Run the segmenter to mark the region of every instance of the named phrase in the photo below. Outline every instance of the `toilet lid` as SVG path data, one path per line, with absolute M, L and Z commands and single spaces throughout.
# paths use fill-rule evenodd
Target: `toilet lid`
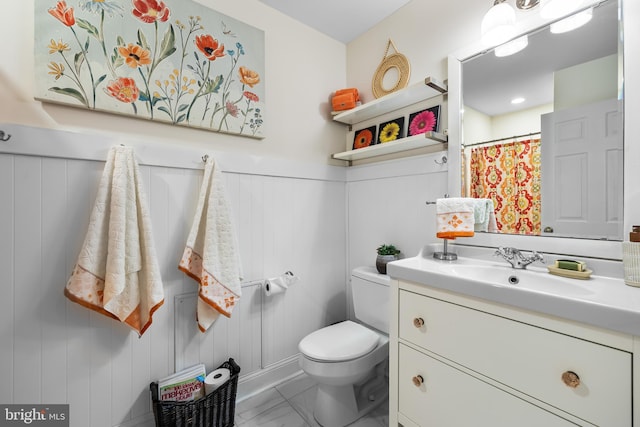
M 367 328 L 357 323 L 347 320 L 318 330 L 306 336 L 299 344 L 299 349 L 301 353 L 310 358 L 318 360 L 336 362 L 350 360 L 366 354 L 372 351 L 377 345 L 379 338 L 378 334 Z

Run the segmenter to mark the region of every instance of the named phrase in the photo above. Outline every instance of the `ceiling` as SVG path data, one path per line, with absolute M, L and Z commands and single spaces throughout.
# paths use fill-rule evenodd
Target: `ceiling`
M 353 40 L 409 2 L 410 0 L 326 0 L 319 1 L 302 0 L 259 0 L 267 5 L 274 8 L 298 21 L 323 33 L 334 39 L 346 44 Z

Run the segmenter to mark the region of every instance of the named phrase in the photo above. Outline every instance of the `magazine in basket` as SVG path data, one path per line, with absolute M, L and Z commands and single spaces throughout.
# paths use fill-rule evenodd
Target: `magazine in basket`
M 186 401 L 195 400 L 205 396 L 205 392 L 204 383 L 206 375 L 206 370 L 204 364 L 198 364 L 175 373 L 158 381 L 159 400 L 164 401 Z

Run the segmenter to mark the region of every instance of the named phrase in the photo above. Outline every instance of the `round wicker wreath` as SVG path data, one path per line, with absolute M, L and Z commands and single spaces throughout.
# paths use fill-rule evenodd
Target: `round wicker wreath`
M 407 86 L 410 75 L 410 66 L 406 57 L 399 53 L 395 45 L 392 40 L 389 40 L 384 56 L 374 75 L 372 83 L 372 91 L 375 98 L 379 98 L 383 96 L 401 89 Z M 395 67 L 398 72 L 398 79 L 391 89 L 385 89 L 383 85 L 383 79 L 387 72 Z M 396 53 L 389 55 L 389 49 L 392 45 Z

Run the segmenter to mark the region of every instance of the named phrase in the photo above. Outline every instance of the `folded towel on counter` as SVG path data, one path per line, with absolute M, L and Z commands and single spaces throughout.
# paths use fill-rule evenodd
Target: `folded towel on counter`
M 487 232 L 497 232 L 497 224 L 495 216 L 494 204 L 492 199 L 487 198 L 485 199 L 471 199 L 474 206 L 474 231 Z
M 117 146 L 110 149 L 99 187 L 86 236 L 76 264 L 65 289 L 65 295 L 71 300 L 86 307 L 125 323 L 142 335 L 151 324 L 153 314 L 164 302 L 163 288 L 152 236 L 151 221 L 138 165 L 132 147 Z
M 204 332 L 215 322 L 220 314 L 230 317 L 241 296 L 241 286 L 242 272 L 235 230 L 232 221 L 231 212 L 225 193 L 222 174 L 212 157 L 208 157 L 205 166 L 204 175 L 195 216 L 182 258 L 179 263 L 179 269 L 199 283 L 199 295 L 197 307 L 197 320 L 200 331 Z
M 475 213 L 474 215 L 475 205 L 474 199 L 468 198 L 440 198 L 436 200 L 437 238 L 453 239 L 460 237 L 470 237 L 474 235 Z
M 472 237 L 475 231 L 486 231 L 493 232 L 497 231 L 497 227 L 493 203 L 492 199 L 460 198 L 444 198 L 436 200 L 437 234 L 438 238 L 454 239 L 457 237 Z

